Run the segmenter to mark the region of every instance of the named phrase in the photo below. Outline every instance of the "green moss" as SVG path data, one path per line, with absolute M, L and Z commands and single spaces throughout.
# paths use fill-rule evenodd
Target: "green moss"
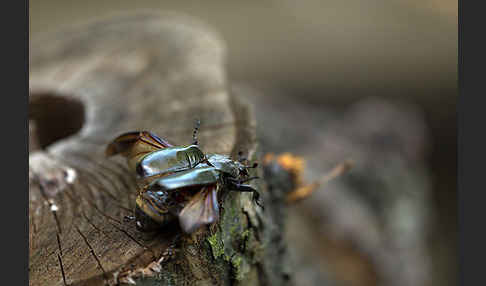
M 211 247 L 213 257 L 216 259 L 223 255 L 224 255 L 224 246 L 223 242 L 219 237 L 219 232 L 216 232 L 216 233 L 208 237 L 207 240 L 209 243 Z
M 246 274 L 250 271 L 250 267 L 249 265 L 243 257 L 239 255 L 235 255 L 231 260 L 231 263 L 234 280 L 235 279 L 239 281 L 243 280 Z
M 233 267 L 237 269 L 240 267 L 242 260 L 241 256 L 234 256 L 234 257 L 231 261 Z
M 244 240 L 246 240 L 249 236 L 250 235 L 250 231 L 251 230 L 247 229 L 242 233 L 241 234 L 241 238 Z
M 214 259 L 219 259 L 219 262 L 225 261 L 224 265 L 230 266 L 232 279 L 239 281 L 243 281 L 251 270 L 254 259 L 253 251 L 251 248 L 256 241 L 254 231 L 248 227 L 247 219 L 242 210 L 238 193 L 228 193 L 223 204 L 223 209 L 224 213 L 221 217 L 218 229 L 215 233 L 206 238 L 210 246 L 210 250 Z

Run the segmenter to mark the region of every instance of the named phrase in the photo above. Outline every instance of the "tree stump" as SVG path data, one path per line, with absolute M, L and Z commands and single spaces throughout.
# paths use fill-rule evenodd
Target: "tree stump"
M 199 118 L 202 122 L 199 139 L 203 151 L 234 155 L 241 150 L 250 158 L 254 157 L 256 149 L 255 122 L 251 107 L 232 93 L 226 78 L 224 44 L 210 28 L 195 20 L 181 15 L 143 13 L 120 16 L 44 36 L 31 42 L 30 48 L 29 205 L 29 285 L 98 285 L 131 282 L 140 285 L 284 285 L 288 279 L 281 262 L 285 253 L 274 248 L 283 246 L 278 225 L 273 215 L 279 203 L 264 192 L 265 212 L 252 203 L 250 194 L 230 193 L 223 195 L 220 222 L 179 239 L 178 250 L 172 260 L 163 263 L 160 273 L 152 271 L 146 267 L 159 258 L 180 230 L 175 225 L 155 234 L 145 234 L 136 230 L 132 222 L 124 221 L 124 217 L 133 214 L 136 191 L 134 175 L 130 173 L 123 158 L 104 158 L 104 148 L 119 133 L 135 130 L 150 130 L 174 144 L 190 143 L 194 119 Z M 263 190 L 264 182 L 256 182 L 255 187 Z

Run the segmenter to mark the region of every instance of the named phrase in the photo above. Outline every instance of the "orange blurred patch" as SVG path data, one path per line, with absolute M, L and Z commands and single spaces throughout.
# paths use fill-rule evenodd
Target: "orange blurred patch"
M 304 184 L 302 175 L 305 167 L 305 159 L 287 152 L 277 156 L 272 153 L 266 153 L 263 159 L 263 164 L 268 164 L 275 162 L 290 173 L 293 179 L 296 188 L 286 196 L 286 203 L 293 203 L 308 197 L 317 189 L 332 179 L 342 174 L 350 169 L 353 163 L 348 160 L 338 165 L 332 170 L 321 178 L 321 179 L 309 184 Z
M 264 156 L 263 161 L 264 164 L 269 164 L 274 161 L 291 174 L 293 179 L 296 186 L 299 187 L 303 184 L 302 174 L 305 167 L 305 161 L 302 157 L 294 155 L 291 153 L 287 152 L 280 155 L 276 156 L 272 153 L 268 153 Z

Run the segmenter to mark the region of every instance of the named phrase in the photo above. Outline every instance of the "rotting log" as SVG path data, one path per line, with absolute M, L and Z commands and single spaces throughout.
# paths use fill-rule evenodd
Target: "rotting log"
M 145 234 L 137 231 L 131 222 L 124 221 L 124 217 L 132 214 L 136 190 L 133 174 L 129 173 L 123 158 L 104 158 L 104 148 L 111 139 L 123 132 L 134 130 L 149 130 L 176 144 L 190 143 L 194 119 L 199 118 L 202 122 L 199 139 L 203 151 L 231 154 L 241 151 L 253 159 L 256 151 L 255 122 L 251 107 L 231 91 L 225 72 L 225 51 L 223 42 L 209 27 L 191 18 L 175 14 L 140 13 L 132 15 L 124 15 L 75 27 L 33 40 L 30 45 L 29 212 L 29 285 L 92 285 L 117 284 L 125 273 L 138 273 L 145 268 L 144 275 L 132 275 L 123 282 L 132 280 L 139 285 L 283 285 L 289 284 L 289 274 L 284 271 L 285 248 L 280 231 L 281 218 L 274 217 L 281 212 L 281 201 L 265 191 L 265 181 L 256 182 L 254 186 L 262 190 L 265 210 L 255 207 L 250 194 L 226 193 L 222 197 L 220 223 L 203 228 L 191 235 L 179 237 L 175 256 L 162 264 L 161 272 L 146 271 L 147 265 L 159 258 L 180 230 L 175 225 L 155 234 Z

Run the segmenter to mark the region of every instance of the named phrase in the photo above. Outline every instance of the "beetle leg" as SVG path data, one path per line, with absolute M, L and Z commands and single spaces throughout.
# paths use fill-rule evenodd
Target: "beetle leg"
M 255 203 L 262 208 L 264 208 L 260 201 L 260 195 L 258 191 L 251 186 L 249 185 L 243 184 L 236 182 L 238 183 L 232 183 L 231 186 L 230 191 L 245 192 L 249 192 L 253 193 L 253 194 L 252 198 Z
M 240 181 L 240 183 L 244 183 L 255 179 L 259 179 L 259 177 L 257 176 L 253 176 L 255 177 L 251 177 L 244 180 Z
M 234 179 L 236 178 L 232 178 L 230 177 L 226 179 L 230 181 L 233 183 L 237 184 L 241 184 L 255 179 L 259 179 L 259 177 L 257 176 L 253 176 L 255 177 L 250 177 L 246 179 L 242 180 Z
M 254 168 L 258 167 L 258 163 L 256 162 L 254 162 L 252 166 L 244 166 L 247 168 Z
M 172 258 L 177 250 L 177 244 L 179 241 L 181 236 L 182 235 L 178 234 L 172 239 L 172 241 L 170 244 L 166 249 L 158 260 L 157 262 L 159 265 L 164 262 Z
M 199 164 L 204 163 L 208 165 L 209 166 L 214 167 L 213 163 L 212 165 L 211 163 L 208 159 L 207 155 L 205 153 L 204 157 L 205 156 L 203 160 L 198 163 Z
M 150 263 L 146 268 L 139 270 L 136 271 L 134 276 L 139 273 L 143 276 L 148 274 L 149 275 L 153 274 L 153 272 L 158 273 L 162 272 L 162 263 L 166 262 L 167 261 L 173 257 L 176 251 L 176 245 L 180 238 L 180 234 L 177 234 L 172 240 L 172 241 L 162 254 L 159 259 Z

